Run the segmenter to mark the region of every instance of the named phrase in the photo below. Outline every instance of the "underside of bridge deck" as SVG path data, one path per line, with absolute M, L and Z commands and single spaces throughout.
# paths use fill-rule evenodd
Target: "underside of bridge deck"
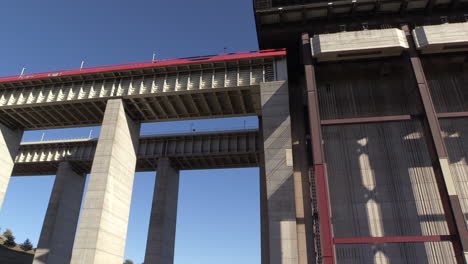
M 250 167 L 259 166 L 259 153 L 258 130 L 245 130 L 241 131 L 207 132 L 201 133 L 152 136 L 145 136 L 140 138 L 138 151 L 136 171 L 156 171 L 159 158 L 169 157 L 173 167 L 181 170 Z M 13 171 L 13 176 L 30 175 L 54 175 L 61 161 L 68 161 L 76 172 L 89 173 L 91 168 L 97 143 L 96 139 L 49 141 L 24 143 L 20 146 Z

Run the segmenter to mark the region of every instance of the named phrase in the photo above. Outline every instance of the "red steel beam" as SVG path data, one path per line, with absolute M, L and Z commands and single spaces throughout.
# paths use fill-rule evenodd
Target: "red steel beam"
M 468 111 L 466 112 L 454 112 L 442 113 L 438 113 L 437 116 L 439 119 L 456 118 L 468 117 Z
M 285 49 L 270 49 L 268 50 L 251 51 L 202 56 L 160 60 L 139 62 L 120 64 L 109 65 L 90 67 L 62 70 L 17 75 L 13 75 L 0 77 L 0 82 L 9 82 L 34 79 L 46 78 L 94 73 L 113 71 L 117 71 L 148 68 L 176 65 L 211 62 L 230 60 L 255 58 L 277 56 L 286 55 Z
M 405 243 L 428 242 L 434 242 L 451 241 L 457 238 L 450 235 L 433 235 L 431 236 L 400 236 L 378 237 L 358 237 L 334 238 L 333 240 L 335 244 L 368 244 L 389 243 Z
M 317 200 L 319 216 L 319 223 L 322 258 L 323 264 L 335 264 L 335 251 L 333 241 L 333 228 L 332 228 L 329 192 L 326 166 L 323 148 L 321 125 L 317 88 L 315 74 L 315 65 L 314 67 L 311 51 L 310 38 L 308 33 L 303 33 L 302 38 L 303 56 L 303 60 L 305 72 L 307 91 L 308 107 L 312 148 L 314 171 L 317 189 Z
M 321 125 L 325 126 L 336 125 L 354 124 L 369 123 L 385 122 L 398 121 L 404 121 L 413 119 L 414 118 L 410 115 L 396 115 L 392 116 L 383 116 L 371 117 L 355 118 L 337 119 L 321 120 Z

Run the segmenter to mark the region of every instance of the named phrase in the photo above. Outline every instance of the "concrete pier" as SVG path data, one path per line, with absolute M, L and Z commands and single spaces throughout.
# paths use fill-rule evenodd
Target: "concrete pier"
M 79 215 L 85 181 L 85 176 L 77 173 L 73 170 L 69 162 L 64 161 L 60 163 L 56 176 L 49 203 L 36 252 L 34 258 L 33 264 L 61 264 L 70 262 L 78 219 Z
M 161 158 L 158 162 L 158 171 L 156 181 L 152 206 L 145 259 L 144 264 L 172 264 L 174 260 L 174 252 L 176 228 L 177 208 L 179 184 L 179 171 L 171 167 L 169 158 Z
M 134 177 L 136 162 L 136 149 L 139 133 L 139 124 L 129 119 L 125 112 L 123 103 L 121 99 L 110 99 L 107 103 L 101 130 L 92 167 L 76 240 L 73 250 L 71 264 L 100 264 L 123 263 L 124 254 Z
M 265 180 L 266 206 L 262 206 L 262 210 L 267 210 L 267 212 L 262 212 L 262 226 L 268 226 L 269 233 L 262 232 L 262 240 L 264 244 L 268 242 L 268 260 L 265 256 L 262 260 L 262 264 L 298 264 L 298 256 L 296 218 L 294 184 L 290 119 L 289 106 L 288 86 L 286 81 L 269 82 L 261 84 L 262 119 L 261 117 L 262 127 L 264 155 L 264 166 L 261 170 L 262 175 L 261 178 Z M 264 245 L 261 246 L 265 250 Z
M 0 208 L 2 207 L 4 198 L 9 182 L 14 165 L 14 161 L 19 148 L 21 139 L 23 134 L 23 130 L 12 130 L 1 124 L 0 125 L 0 167 L 2 168 L 0 172 Z

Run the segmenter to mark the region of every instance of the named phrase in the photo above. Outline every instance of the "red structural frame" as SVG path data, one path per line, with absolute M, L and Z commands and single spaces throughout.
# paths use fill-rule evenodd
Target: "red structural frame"
M 54 77 L 95 73 L 110 71 L 115 71 L 137 69 L 157 67 L 187 64 L 207 62 L 215 62 L 229 60 L 244 59 L 277 56 L 286 55 L 286 49 L 267 49 L 269 50 L 250 51 L 201 56 L 180 58 L 149 61 L 108 65 L 61 70 L 44 72 L 13 75 L 0 77 L 0 82 L 7 82 Z
M 428 242 L 434 242 L 449 241 L 453 241 L 457 237 L 450 235 L 433 235 L 429 236 L 399 236 L 377 237 L 360 237 L 338 238 L 333 238 L 333 244 L 365 244 L 386 243 L 405 243 Z

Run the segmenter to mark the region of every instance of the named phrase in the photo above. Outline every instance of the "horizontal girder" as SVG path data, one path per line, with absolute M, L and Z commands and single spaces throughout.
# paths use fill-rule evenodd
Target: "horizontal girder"
M 232 131 L 168 135 L 148 136 L 141 137 L 139 141 L 138 158 L 136 171 L 153 171 L 157 169 L 157 160 L 162 157 L 170 157 L 173 167 L 184 170 L 197 169 L 251 167 L 258 166 L 259 160 L 258 155 L 259 151 L 258 130 L 242 130 L 240 131 Z M 22 143 L 15 160 L 13 175 L 54 175 L 60 162 L 65 160 L 70 162 L 76 171 L 89 173 L 97 144 L 97 139 L 80 139 L 74 140 L 44 141 L 40 142 Z
M 253 61 L 235 66 L 207 69 L 186 69 L 182 71 L 148 74 L 136 74 L 129 76 L 103 76 L 110 73 L 103 72 L 102 79 L 90 80 L 71 80 L 67 82 L 34 85 L 23 87 L 19 86 L 0 89 L 0 122 L 11 128 L 40 129 L 92 125 L 99 125 L 102 119 L 106 101 L 112 98 L 122 98 L 126 105 L 127 112 L 133 119 L 143 122 L 149 122 L 188 119 L 256 115 L 260 113 L 259 83 L 276 80 L 276 59 L 285 59 L 274 57 Z

